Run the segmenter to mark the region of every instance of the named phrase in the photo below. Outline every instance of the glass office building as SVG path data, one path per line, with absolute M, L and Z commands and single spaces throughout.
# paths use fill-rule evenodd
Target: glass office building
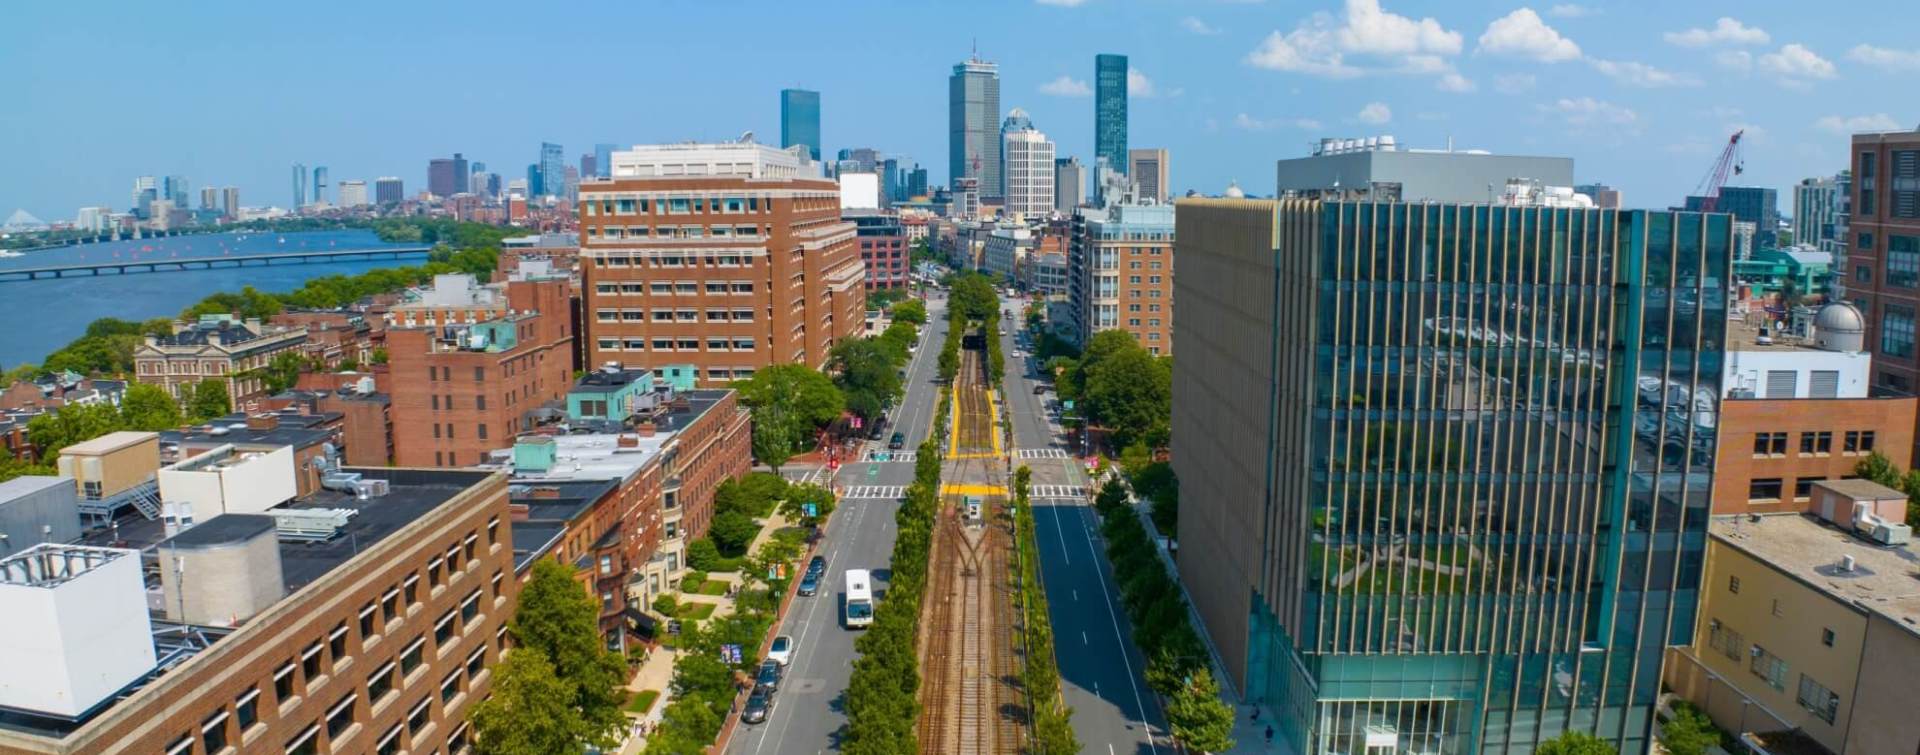
M 821 113 L 819 92 L 799 89 L 782 89 L 781 94 L 781 144 L 783 148 L 801 145 L 808 147 L 810 160 L 821 160 Z
M 1100 54 L 1096 56 L 1095 94 L 1096 152 L 1096 166 L 1102 158 L 1111 170 L 1124 174 L 1129 170 L 1128 125 L 1129 96 L 1128 91 L 1129 64 L 1126 55 Z
M 1665 647 L 1691 633 L 1705 543 L 1733 236 L 1727 215 L 1528 206 L 1204 200 L 1180 202 L 1176 276 L 1252 278 L 1246 261 L 1267 265 L 1264 313 L 1232 303 L 1236 316 L 1271 322 L 1266 359 L 1217 358 L 1185 341 L 1176 369 L 1176 445 L 1185 395 L 1230 396 L 1260 385 L 1268 394 L 1222 412 L 1266 409 L 1265 449 L 1249 451 L 1249 490 L 1183 490 L 1182 552 L 1221 553 L 1219 559 L 1182 559 L 1182 574 L 1219 648 L 1245 648 L 1235 674 L 1253 696 L 1280 713 L 1276 726 L 1301 753 L 1524 753 L 1569 729 L 1595 733 L 1627 753 L 1646 750 Z M 1197 293 L 1183 285 L 1177 338 L 1239 324 L 1207 321 L 1221 308 L 1185 305 Z M 1234 267 L 1213 265 L 1223 233 L 1206 227 L 1256 227 Z M 1182 470 L 1182 486 L 1220 487 L 1235 476 Z M 1246 522 L 1249 532 L 1220 535 L 1215 522 Z

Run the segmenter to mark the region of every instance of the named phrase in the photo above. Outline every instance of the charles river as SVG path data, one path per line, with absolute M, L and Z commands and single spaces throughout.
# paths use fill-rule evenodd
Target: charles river
M 25 362 L 36 362 L 83 334 L 88 323 L 104 316 L 134 321 L 172 316 L 209 295 L 248 287 L 275 292 L 293 290 L 311 278 L 338 274 L 351 275 L 378 268 L 422 264 L 419 258 L 244 267 L 0 282 L 0 305 L 9 320 L 0 330 L 0 371 Z M 162 259 L 212 257 L 410 246 L 382 242 L 369 230 L 350 230 L 290 233 L 257 232 L 206 234 L 92 244 L 26 253 L 20 256 L 0 258 L 0 269 Z

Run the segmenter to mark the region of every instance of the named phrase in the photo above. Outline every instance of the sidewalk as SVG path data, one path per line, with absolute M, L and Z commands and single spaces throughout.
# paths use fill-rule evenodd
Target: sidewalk
M 638 726 L 644 724 L 650 727 L 658 724 L 664 710 L 671 701 L 670 683 L 677 652 L 663 646 L 654 650 L 625 686 L 633 695 L 649 689 L 661 693 L 647 713 L 643 714 L 628 713 L 631 723 L 629 736 L 618 751 L 620 755 L 635 755 L 644 748 L 645 738 L 636 735 Z

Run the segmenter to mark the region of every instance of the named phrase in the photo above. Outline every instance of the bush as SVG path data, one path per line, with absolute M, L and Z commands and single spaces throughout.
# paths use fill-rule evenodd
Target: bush
M 1674 716 L 1662 725 L 1661 741 L 1670 755 L 1704 755 L 1713 747 L 1725 747 L 1730 744 L 1730 738 L 1716 726 L 1704 712 L 1689 702 L 1677 700 L 1672 704 Z
M 680 584 L 683 592 L 694 592 L 699 590 L 708 580 L 708 575 L 705 571 L 694 570 L 686 573 L 682 576 Z
M 718 548 L 711 538 L 701 538 L 690 543 L 687 550 L 687 560 L 690 568 L 704 572 L 719 571 L 729 571 L 720 567 L 725 566 L 725 561 Z
M 754 537 L 759 533 L 761 526 L 745 513 L 737 510 L 731 510 L 715 516 L 709 530 L 709 537 L 717 546 L 721 554 L 728 557 L 737 557 L 745 555 Z
M 663 593 L 654 600 L 651 607 L 655 612 L 667 617 L 671 617 L 675 616 L 678 610 L 678 600 L 671 594 L 665 594 Z

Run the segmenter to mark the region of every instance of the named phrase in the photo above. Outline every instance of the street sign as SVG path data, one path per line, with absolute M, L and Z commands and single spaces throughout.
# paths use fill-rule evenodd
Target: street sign
M 817 517 L 818 507 L 816 503 L 809 502 L 803 504 L 803 512 L 805 517 Z
M 1073 410 L 1075 405 L 1075 401 L 1071 399 L 1063 400 L 1063 408 L 1069 411 Z

